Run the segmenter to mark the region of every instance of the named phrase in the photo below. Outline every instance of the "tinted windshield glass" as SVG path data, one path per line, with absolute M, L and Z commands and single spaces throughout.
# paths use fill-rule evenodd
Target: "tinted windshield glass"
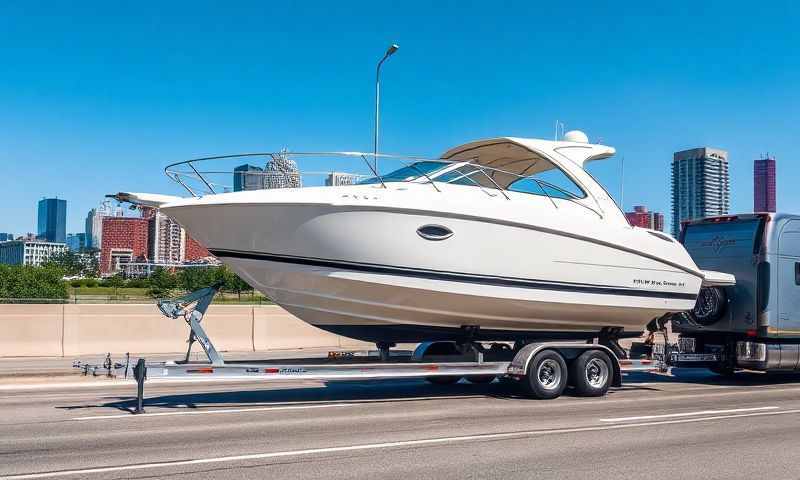
M 478 167 L 466 164 L 435 177 L 434 180 L 438 182 L 471 186 L 479 186 L 491 188 L 497 188 Z
M 718 223 L 704 223 L 687 225 L 683 240 L 683 244 L 693 258 L 712 257 L 734 257 L 749 258 L 755 250 L 755 241 L 760 243 L 761 239 L 756 237 L 761 222 L 759 219 Z
M 586 195 L 564 172 L 555 167 L 550 169 L 522 179 L 512 182 L 509 186 L 507 190 L 525 193 L 550 196 L 550 197 L 567 199 L 584 198 Z
M 428 161 L 416 162 L 408 166 L 406 166 L 382 176 L 383 182 L 399 182 L 410 181 L 444 167 L 448 165 L 447 163 Z M 373 177 L 359 182 L 359 184 L 372 184 L 381 182 L 377 178 Z

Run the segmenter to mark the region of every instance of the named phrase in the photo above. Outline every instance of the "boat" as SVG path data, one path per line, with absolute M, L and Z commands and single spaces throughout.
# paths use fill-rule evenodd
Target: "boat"
M 735 281 L 730 275 L 700 270 L 679 242 L 662 232 L 631 226 L 609 193 L 584 169 L 587 163 L 613 157 L 613 147 L 589 143 L 585 134 L 574 130 L 558 140 L 500 137 L 475 141 L 451 148 L 435 159 L 410 158 L 389 174 L 379 175 L 376 163 L 392 160 L 394 156 L 341 152 L 344 157 L 364 160 L 374 175 L 351 185 L 264 189 L 222 193 L 194 166 L 201 161 L 257 155 L 214 157 L 173 164 L 166 172 L 193 194 L 187 198 L 141 193 L 118 193 L 114 199 L 156 207 L 179 222 L 189 234 L 248 283 L 301 320 L 326 331 L 378 344 L 446 340 L 493 340 L 590 339 L 609 331 L 617 337 L 640 335 L 647 323 L 672 313 L 692 310 L 702 286 L 729 285 Z M 206 194 L 188 186 L 187 178 L 202 181 Z M 284 151 L 269 157 L 289 160 L 293 155 Z

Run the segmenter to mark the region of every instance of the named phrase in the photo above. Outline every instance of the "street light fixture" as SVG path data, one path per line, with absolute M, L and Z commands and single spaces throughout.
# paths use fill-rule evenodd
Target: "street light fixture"
M 374 164 L 376 175 L 378 171 L 378 158 L 379 132 L 380 99 L 380 73 L 382 64 L 400 48 L 397 44 L 391 44 L 384 55 L 378 63 L 376 69 L 375 100 L 375 114 L 374 137 Z

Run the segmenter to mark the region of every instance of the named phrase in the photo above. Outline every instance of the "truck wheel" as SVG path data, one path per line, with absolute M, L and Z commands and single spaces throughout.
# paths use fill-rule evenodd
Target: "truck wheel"
M 612 366 L 609 358 L 607 354 L 598 350 L 590 350 L 583 353 L 576 359 L 572 362 L 570 375 L 578 395 L 592 397 L 605 395 L 609 388 L 612 380 Z
M 540 399 L 553 399 L 559 397 L 567 385 L 568 375 L 567 365 L 562 355 L 553 350 L 545 350 L 537 354 L 530 362 L 526 377 L 522 382 L 525 392 L 530 396 Z

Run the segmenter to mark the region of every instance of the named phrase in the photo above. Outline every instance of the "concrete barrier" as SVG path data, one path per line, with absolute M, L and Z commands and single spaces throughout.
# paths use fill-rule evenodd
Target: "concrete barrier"
M 112 304 L 99 304 L 73 305 L 64 305 L 64 355 L 69 356 L 107 352 L 118 353 L 130 352 L 147 353 L 167 353 L 179 351 L 184 348 L 189 329 L 183 319 L 169 319 L 163 316 L 154 305 Z M 211 306 L 202 323 L 218 350 L 239 351 L 252 350 L 252 306 L 219 306 Z
M 39 356 L 74 356 L 109 352 L 116 355 L 128 352 L 140 354 L 151 353 L 179 353 L 185 351 L 189 329 L 182 319 L 172 320 L 162 316 L 154 304 L 112 304 L 16 305 L 0 304 L 0 357 Z M 278 306 L 212 305 L 203 320 L 203 326 L 219 351 L 262 351 L 305 348 L 370 348 L 374 345 L 325 332 L 301 321 Z M 195 345 L 195 352 L 201 348 Z
M 2 304 L 0 308 L 0 356 L 63 356 L 63 305 L 56 304 L 50 305 Z
M 300 320 L 279 307 L 274 306 L 268 306 L 253 308 L 254 320 L 254 351 L 305 348 L 342 348 L 346 342 L 348 348 L 367 347 L 373 345 L 343 337 L 324 331 Z

